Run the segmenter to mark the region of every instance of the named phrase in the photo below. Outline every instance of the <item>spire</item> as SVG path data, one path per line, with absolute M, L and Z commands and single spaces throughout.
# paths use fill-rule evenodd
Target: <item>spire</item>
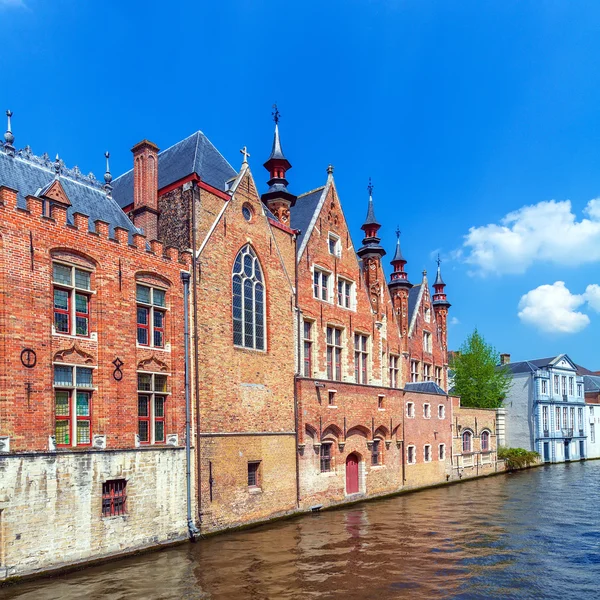
M 447 297 L 445 291 L 446 284 L 443 280 L 441 273 L 441 260 L 438 253 L 437 264 L 437 272 L 436 279 L 433 285 L 435 292 L 433 296 L 433 303 L 434 307 L 442 307 L 449 308 L 451 304 L 447 301 Z
M 8 110 L 6 111 L 7 121 L 7 129 L 4 135 L 5 145 L 4 143 L 4 148 L 7 154 L 14 157 L 15 151 L 13 144 L 15 138 L 12 132 L 11 123 L 12 111 Z
M 281 145 L 278 124 L 280 120 L 280 114 L 275 103 L 272 114 L 275 125 L 273 144 L 271 154 L 263 166 L 270 172 L 270 178 L 268 182 L 269 188 L 266 193 L 261 196 L 262 200 L 281 223 L 289 225 L 289 209 L 295 205 L 296 200 L 296 196 L 289 192 L 287 188 L 288 182 L 286 179 L 286 173 L 292 166 L 283 153 Z
M 108 197 L 110 197 L 112 190 L 112 184 L 111 186 L 112 179 L 109 163 L 110 154 L 107 150 L 104 155 L 106 159 L 106 171 L 104 175 L 105 184 L 104 188 Z
M 357 253 L 361 259 L 371 255 L 378 255 L 380 259 L 385 254 L 385 250 L 379 245 L 380 239 L 377 235 L 381 226 L 377 221 L 375 217 L 373 202 L 373 186 L 370 176 L 367 188 L 369 195 L 368 209 L 366 218 L 361 228 L 365 232 L 365 236 L 362 242 L 364 246 L 358 250 Z
M 396 250 L 391 263 L 394 269 L 390 277 L 389 288 L 398 287 L 404 287 L 409 288 L 413 285 L 409 282 L 407 274 L 403 269 L 407 262 L 402 253 L 400 242 L 400 230 L 397 226 L 396 233 L 397 237 Z

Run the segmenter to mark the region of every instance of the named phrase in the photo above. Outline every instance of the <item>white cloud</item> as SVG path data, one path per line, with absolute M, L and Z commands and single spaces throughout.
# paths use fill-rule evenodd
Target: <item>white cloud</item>
M 490 274 L 523 273 L 536 261 L 550 262 L 555 264 L 572 266 L 600 261 L 600 198 L 589 201 L 583 212 L 586 216 L 578 221 L 569 200 L 561 201 L 546 201 L 530 206 L 526 206 L 508 214 L 497 224 L 490 224 L 479 227 L 472 227 L 465 237 L 462 250 L 456 251 L 455 255 L 474 267 L 476 272 L 482 275 Z
M 27 8 L 26 4 L 25 4 L 24 0 L 0 0 L 0 8 Z
M 523 323 L 533 326 L 544 332 L 553 333 L 577 333 L 589 325 L 590 321 L 589 317 L 585 314 L 576 310 L 586 302 L 586 295 L 580 295 L 572 294 L 561 280 L 551 284 L 542 285 L 530 291 L 521 297 L 519 304 L 519 317 Z
M 591 308 L 597 312 L 600 312 L 600 286 L 597 284 L 588 285 L 584 294 L 586 300 L 588 304 Z
M 453 316 L 450 320 L 449 325 L 451 326 L 460 324 L 460 322 L 458 318 L 454 317 Z

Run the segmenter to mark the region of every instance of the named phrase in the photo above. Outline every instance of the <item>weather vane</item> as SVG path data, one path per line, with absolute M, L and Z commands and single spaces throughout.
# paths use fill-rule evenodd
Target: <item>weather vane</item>
M 440 267 L 442 261 L 441 260 L 439 253 L 438 252 L 437 258 L 437 262 L 436 260 L 438 267 Z
M 369 177 L 369 182 L 367 188 L 370 196 L 372 196 L 373 189 L 372 180 L 371 182 L 371 177 Z
M 273 106 L 274 111 L 272 113 L 273 119 L 276 124 L 278 124 L 280 117 L 280 113 L 278 110 L 276 102 Z
M 401 232 L 399 226 L 400 225 L 397 225 L 396 234 L 398 239 L 399 239 Z

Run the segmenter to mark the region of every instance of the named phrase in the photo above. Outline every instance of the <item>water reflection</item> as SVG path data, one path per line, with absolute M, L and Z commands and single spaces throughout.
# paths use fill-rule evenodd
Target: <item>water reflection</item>
M 556 465 L 510 476 L 502 476 L 306 516 L 247 531 L 213 537 L 196 544 L 190 544 L 89 569 L 56 579 L 32 582 L 0 590 L 0 598 L 19 598 L 25 600 L 125 598 L 187 599 L 336 598 L 354 599 L 449 598 L 457 599 L 599 597 L 594 579 L 600 564 L 600 461 L 568 465 Z

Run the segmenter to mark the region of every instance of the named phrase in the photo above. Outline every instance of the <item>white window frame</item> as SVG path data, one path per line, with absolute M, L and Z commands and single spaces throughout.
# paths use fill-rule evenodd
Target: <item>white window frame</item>
M 432 448 L 431 444 L 425 444 L 423 448 L 424 462 L 431 462 L 432 460 Z
M 446 450 L 445 445 L 446 444 L 442 443 L 438 445 L 438 460 L 441 460 L 439 461 L 445 460 L 446 456 Z
M 427 331 L 423 331 L 423 351 L 428 353 L 431 354 L 432 352 L 432 337 L 431 333 Z
M 418 382 L 419 380 L 419 361 L 417 360 L 411 359 L 410 363 L 411 373 L 411 382 Z
M 432 381 L 432 377 L 431 373 L 432 369 L 432 365 L 429 363 L 425 363 L 424 361 L 423 366 L 423 381 Z
M 406 407 L 406 412 L 407 418 L 415 418 L 415 406 L 414 402 L 407 402 Z
M 541 379 L 541 394 L 546 395 L 548 394 L 548 380 L 546 379 Z
M 342 276 L 338 276 L 337 278 L 335 294 L 336 296 L 336 302 L 337 306 L 349 310 L 355 310 L 355 303 L 354 299 L 355 295 L 354 289 L 354 283 L 353 281 Z M 343 302 L 340 303 L 340 292 L 339 287 L 341 283 L 344 287 L 344 292 L 349 292 L 343 294 L 342 297 Z M 344 305 L 347 299 L 348 306 Z
M 341 258 L 341 241 L 340 236 L 332 232 L 328 232 L 328 250 L 329 254 L 338 258 Z M 334 252 L 331 252 L 331 244 L 332 240 L 334 243 Z
M 407 464 L 416 464 L 417 460 L 416 451 L 416 446 L 412 444 L 411 444 L 407 446 L 407 456 L 406 461 L 407 459 Z M 412 455 L 413 460 L 410 460 L 411 456 L 411 448 L 413 452 L 412 451 L 413 457 Z
M 435 383 L 441 388 L 443 387 L 442 368 L 436 366 L 434 369 L 435 379 Z
M 313 266 L 313 297 L 321 301 L 331 303 L 332 293 L 333 274 L 328 270 L 318 266 Z M 323 276 L 327 277 L 326 285 L 323 285 Z M 326 291 L 326 298 L 323 298 L 323 291 Z M 314 281 L 316 276 L 318 278 L 318 282 Z
M 430 403 L 424 403 L 423 406 L 423 417 L 426 419 L 430 419 L 431 417 L 431 407 Z
M 438 419 L 445 419 L 445 407 L 443 404 L 439 404 L 441 405 L 438 405 Z
M 424 320 L 426 323 L 430 323 L 431 321 L 431 308 L 429 307 L 425 307 L 424 310 Z
M 399 364 L 400 356 L 391 354 L 389 356 L 389 376 L 390 380 L 389 383 L 391 388 L 398 388 L 399 380 Z

